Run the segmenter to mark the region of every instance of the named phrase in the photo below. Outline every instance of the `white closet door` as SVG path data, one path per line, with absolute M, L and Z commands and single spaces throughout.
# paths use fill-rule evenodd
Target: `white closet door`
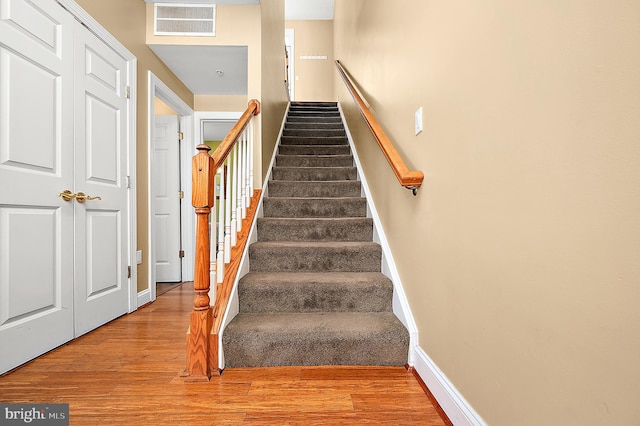
M 83 26 L 75 22 L 75 190 L 90 197 L 83 203 L 76 197 L 75 206 L 75 292 L 74 303 L 76 336 L 83 334 L 127 312 L 129 295 L 128 280 L 128 235 L 127 142 L 128 122 L 126 88 L 127 83 L 126 60 Z
M 73 270 L 74 200 L 66 201 L 56 195 L 64 190 L 74 191 L 73 170 L 73 18 L 53 0 L 23 1 L 0 0 L 0 374 L 73 338 Z

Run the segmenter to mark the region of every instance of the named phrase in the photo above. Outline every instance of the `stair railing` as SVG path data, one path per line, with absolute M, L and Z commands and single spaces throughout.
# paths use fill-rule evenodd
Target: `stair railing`
M 399 182 L 403 187 L 410 190 L 416 195 L 418 189 L 421 185 L 425 176 L 422 171 L 410 171 L 379 123 L 372 113 L 368 105 L 353 83 L 342 64 L 336 59 L 335 63 L 340 76 L 359 109 L 362 115 L 391 167 Z
M 231 259 L 232 250 L 238 241 L 238 234 L 242 231 L 243 221 L 247 216 L 247 209 L 254 197 L 253 176 L 253 146 L 254 128 L 252 119 L 260 113 L 260 102 L 252 99 L 245 111 L 212 155 L 209 146 L 202 144 L 197 146 L 198 153 L 192 159 L 192 201 L 196 215 L 196 240 L 194 286 L 194 306 L 190 318 L 190 325 L 187 337 L 187 367 L 183 376 L 186 381 L 208 381 L 212 375 L 218 374 L 217 331 L 212 329 L 221 322 L 219 313 L 226 304 L 228 296 L 226 291 L 216 291 L 217 285 L 229 280 L 237 271 L 237 267 L 227 269 Z

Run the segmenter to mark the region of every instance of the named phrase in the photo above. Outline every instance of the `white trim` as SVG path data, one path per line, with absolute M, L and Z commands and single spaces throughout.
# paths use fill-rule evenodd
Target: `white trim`
M 417 347 L 418 343 L 418 330 L 415 322 L 405 293 L 403 287 L 402 282 L 395 264 L 391 250 L 370 192 L 366 178 L 360 171 L 363 170 L 350 132 L 343 112 L 340 104 L 338 102 L 338 106 L 348 139 L 362 186 L 362 191 L 367 200 L 368 214 L 373 219 L 374 225 L 374 241 L 380 244 L 382 248 L 382 273 L 391 279 L 393 283 L 393 312 L 408 330 L 410 338 L 408 357 L 408 364 L 412 367 L 414 362 L 413 355 L 413 348 Z
M 290 44 L 289 67 L 288 72 L 289 96 L 291 101 L 295 101 L 295 30 L 291 28 L 285 28 L 285 48 L 286 46 L 286 40 L 290 35 Z
M 415 369 L 423 381 L 453 424 L 457 426 L 486 426 L 486 423 L 438 367 L 425 352 L 420 346 L 414 348 Z
M 137 303 L 137 271 L 136 264 L 137 224 L 136 163 L 137 129 L 137 58 L 96 20 L 73 0 L 57 0 L 58 4 L 66 10 L 109 47 L 124 59 L 127 63 L 126 76 L 130 94 L 127 105 L 127 111 L 129 127 L 127 134 L 128 141 L 127 166 L 127 174 L 129 178 L 130 186 L 128 198 L 129 207 L 128 228 L 129 235 L 128 262 L 131 268 L 131 275 L 129 283 L 128 313 L 135 311 L 139 305 Z
M 137 302 L 137 263 L 136 259 L 137 241 L 137 136 L 137 59 L 133 58 L 127 62 L 127 70 L 130 89 L 128 107 L 129 137 L 128 156 L 129 196 L 129 235 L 130 239 L 129 244 L 129 264 L 131 268 L 131 276 L 129 282 L 130 287 L 129 292 L 129 313 L 135 311 L 140 306 Z
M 146 289 L 138 293 L 137 294 L 137 306 L 139 307 L 151 302 L 152 301 L 151 296 L 151 292 L 149 288 Z
M 149 287 L 152 301 L 156 300 L 155 241 L 155 232 L 153 228 L 153 219 L 155 215 L 154 204 L 154 186 L 151 180 L 154 168 L 154 161 L 155 101 L 156 96 L 164 102 L 176 112 L 180 119 L 180 128 L 184 135 L 180 148 L 181 187 L 185 194 L 181 207 L 182 224 L 181 229 L 182 245 L 185 255 L 182 260 L 182 281 L 192 281 L 194 274 L 195 244 L 194 240 L 195 224 L 192 217 L 193 213 L 191 206 L 191 160 L 194 150 L 190 148 L 193 144 L 193 109 L 189 106 L 152 72 L 148 70 L 148 174 L 149 178 L 148 203 L 148 242 L 149 252 L 147 256 L 148 264 Z
M 56 0 L 60 5 L 68 11 L 112 49 L 127 60 L 136 60 L 135 54 L 134 55 L 87 12 L 83 9 L 73 0 Z

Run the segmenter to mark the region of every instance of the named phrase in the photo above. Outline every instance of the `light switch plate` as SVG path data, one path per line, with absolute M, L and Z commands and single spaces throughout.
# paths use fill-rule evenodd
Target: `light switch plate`
M 137 250 L 136 253 L 136 262 L 137 264 L 141 264 L 142 262 L 142 250 Z
M 421 106 L 415 113 L 415 134 L 417 135 L 422 132 L 423 128 L 423 123 L 422 121 L 423 111 Z

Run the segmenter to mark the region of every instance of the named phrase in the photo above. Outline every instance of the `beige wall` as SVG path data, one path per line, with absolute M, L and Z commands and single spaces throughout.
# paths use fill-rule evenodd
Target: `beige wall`
M 262 178 L 266 176 L 277 140 L 288 101 L 286 89 L 284 84 L 285 66 L 284 17 L 284 0 L 272 0 L 268 2 L 262 2 L 262 24 L 261 28 L 262 38 L 262 91 L 260 120 L 262 124 Z
M 419 343 L 479 414 L 491 425 L 632 425 L 640 420 L 640 168 L 640 3 L 627 1 L 513 1 L 335 0 L 335 54 L 356 79 L 386 129 L 411 168 L 425 171 L 425 182 L 417 197 L 400 187 L 340 83 L 337 92 L 345 111 L 418 326 Z M 423 105 L 425 131 L 417 137 L 413 131 L 414 111 Z
M 137 248 L 143 251 L 143 263 L 137 267 L 138 291 L 147 290 L 149 281 L 147 260 L 149 251 L 148 218 L 148 193 L 149 189 L 148 168 L 148 130 L 146 125 L 148 114 L 148 90 L 147 74 L 150 69 L 160 80 L 167 84 L 188 106 L 193 107 L 193 95 L 172 72 L 168 69 L 146 45 L 146 3 L 142 0 L 76 0 L 76 2 L 104 27 L 137 57 L 137 118 L 136 165 L 137 183 L 136 187 L 137 195 Z
M 295 75 L 294 80 L 294 101 L 335 101 L 334 78 L 336 72 L 333 59 L 333 21 L 327 20 L 292 20 L 284 22 L 286 27 L 294 30 L 294 55 L 293 62 Z M 301 56 L 327 56 L 327 59 L 300 59 Z
M 257 5 L 216 5 L 216 37 L 194 37 L 154 36 L 153 31 L 153 4 L 149 3 L 147 7 L 147 22 L 146 39 L 148 44 L 206 45 L 229 46 L 248 46 L 248 92 L 240 109 L 234 111 L 244 111 L 249 100 L 254 98 L 259 99 L 261 95 L 261 7 Z M 238 101 L 239 96 L 212 96 L 195 94 L 196 104 L 210 106 L 219 101 L 223 105 L 235 105 Z M 208 110 L 220 111 L 216 108 Z

